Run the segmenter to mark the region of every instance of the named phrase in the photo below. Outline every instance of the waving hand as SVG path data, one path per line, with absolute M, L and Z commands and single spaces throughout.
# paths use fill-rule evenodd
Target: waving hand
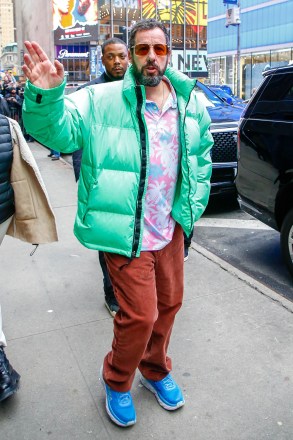
M 29 53 L 24 55 L 24 60 L 23 71 L 24 73 L 31 83 L 38 87 L 45 89 L 53 88 L 59 86 L 63 82 L 64 76 L 64 70 L 63 66 L 59 61 L 55 60 L 53 64 L 49 59 L 47 55 L 37 42 L 33 42 L 25 41 L 24 44 Z

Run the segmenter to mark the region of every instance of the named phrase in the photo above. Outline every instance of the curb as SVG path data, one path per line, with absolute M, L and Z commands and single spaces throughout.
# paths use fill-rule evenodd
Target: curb
M 206 258 L 219 266 L 235 277 L 244 282 L 255 290 L 273 301 L 274 301 L 293 314 L 293 302 L 292 302 L 274 291 L 240 270 L 233 266 L 229 263 L 222 259 L 217 256 L 196 243 L 192 242 L 191 244 L 191 248 Z

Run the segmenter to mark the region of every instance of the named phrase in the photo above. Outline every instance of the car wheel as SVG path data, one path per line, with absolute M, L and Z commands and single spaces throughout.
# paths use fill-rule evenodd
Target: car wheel
M 293 209 L 291 209 L 287 214 L 282 225 L 281 232 L 281 248 L 282 254 L 286 264 L 289 271 L 293 278 Z

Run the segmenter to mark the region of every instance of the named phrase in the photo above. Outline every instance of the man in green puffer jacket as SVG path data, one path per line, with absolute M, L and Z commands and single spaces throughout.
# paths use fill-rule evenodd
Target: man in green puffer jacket
M 210 119 L 205 108 L 199 102 L 193 90 L 195 83 L 183 74 L 167 66 L 170 60 L 169 37 L 165 27 L 153 19 L 137 22 L 131 30 L 129 38 L 129 57 L 132 64 L 122 81 L 87 87 L 66 97 L 63 65 L 56 60 L 53 65 L 37 43 L 25 42 L 29 54 L 25 54 L 23 70 L 29 80 L 26 87 L 23 117 L 27 131 L 41 143 L 65 153 L 83 148 L 83 152 L 78 192 L 78 207 L 74 230 L 79 241 L 88 248 L 103 251 L 120 308 L 114 319 L 114 337 L 111 350 L 105 357 L 100 376 L 106 392 L 106 410 L 112 421 L 123 428 L 136 423 L 136 415 L 130 391 L 136 369 L 140 370 L 142 384 L 154 393 L 160 405 L 167 410 L 175 410 L 185 404 L 181 390 L 170 374 L 172 367 L 167 351 L 176 314 L 181 307 L 183 295 L 183 231 L 188 235 L 206 207 L 210 189 L 211 163 L 210 152 L 213 142 L 209 131 Z

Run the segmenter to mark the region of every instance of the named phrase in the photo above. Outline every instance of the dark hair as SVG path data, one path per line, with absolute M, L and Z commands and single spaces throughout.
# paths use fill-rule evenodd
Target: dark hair
M 135 44 L 135 37 L 137 32 L 142 31 L 150 30 L 158 28 L 162 30 L 165 36 L 167 45 L 168 47 L 170 42 L 169 35 L 169 34 L 165 26 L 160 22 L 154 19 L 145 19 L 138 22 L 133 25 L 130 31 L 129 38 L 129 48 L 132 52 L 133 50 L 132 48 Z
M 106 46 L 110 45 L 111 44 L 120 44 L 124 45 L 127 50 L 127 46 L 126 43 L 122 40 L 118 38 L 114 37 L 109 39 L 108 39 L 103 43 L 101 48 L 102 52 L 102 54 L 104 54 Z

